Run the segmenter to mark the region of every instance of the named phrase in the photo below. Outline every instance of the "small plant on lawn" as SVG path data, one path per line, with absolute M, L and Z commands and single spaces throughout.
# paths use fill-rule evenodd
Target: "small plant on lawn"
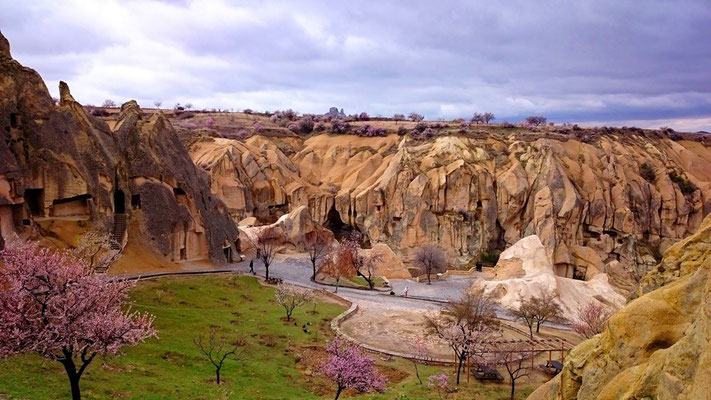
M 426 362 L 429 358 L 429 354 L 428 350 L 427 343 L 423 337 L 419 337 L 410 342 L 410 347 L 413 351 L 413 355 L 416 357 L 410 359 L 413 364 L 416 376 L 420 385 L 423 383 L 419 373 L 418 362 Z
M 279 227 L 267 227 L 261 229 L 256 235 L 253 244 L 256 249 L 258 259 L 262 261 L 265 267 L 265 279 L 269 281 L 269 267 L 278 251 L 279 250 L 284 239 L 284 231 Z
M 448 377 L 446 373 L 440 373 L 442 374 L 433 375 L 429 376 L 428 381 L 428 387 L 436 390 L 439 398 L 442 399 L 447 397 L 449 390 L 448 381 Z
M 0 357 L 23 353 L 36 353 L 45 358 L 62 363 L 70 382 L 72 399 L 77 400 L 81 398 L 79 382 L 84 372 L 97 355 L 116 355 L 122 347 L 135 345 L 156 334 L 153 324 L 154 317 L 148 314 L 126 311 L 128 292 L 136 283 L 130 281 L 108 280 L 105 275 L 97 275 L 80 259 L 69 253 L 53 252 L 34 243 L 10 243 L 0 254 L 4 267 L 0 273 L 0 285 L 4 290 L 0 292 Z
M 354 389 L 358 391 L 367 393 L 375 391 L 383 393 L 386 387 L 387 378 L 376 370 L 374 360 L 363 353 L 359 346 L 355 345 L 351 345 L 336 337 L 326 348 L 327 353 L 330 355 L 328 361 L 320 366 L 320 373 L 326 378 L 336 384 L 336 394 L 334 400 L 339 398 L 343 390 L 348 389 Z
M 290 321 L 292 314 L 295 309 L 312 301 L 312 295 L 309 290 L 286 284 L 280 283 L 277 287 L 275 294 L 277 301 L 277 303 L 283 307 L 286 313 L 287 321 Z
M 221 370 L 228 358 L 239 362 L 244 352 L 245 341 L 242 336 L 232 344 L 228 343 L 228 339 L 224 336 L 218 336 L 218 329 L 213 327 L 207 337 L 201 335 L 193 339 L 193 343 L 198 349 L 202 355 L 206 357 L 215 368 L 216 380 L 216 384 L 221 384 Z

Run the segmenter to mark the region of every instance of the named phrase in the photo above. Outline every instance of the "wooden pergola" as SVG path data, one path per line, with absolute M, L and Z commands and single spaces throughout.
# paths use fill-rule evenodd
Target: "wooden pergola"
M 554 360 L 553 355 L 554 352 L 559 352 L 558 360 L 562 364 L 565 358 L 565 353 L 573 347 L 572 345 L 565 340 L 560 338 L 554 339 L 516 339 L 487 341 L 477 342 L 485 346 L 482 351 L 475 352 L 476 356 L 484 357 L 487 354 L 514 353 L 512 352 L 524 354 L 524 358 L 530 358 L 531 364 L 531 368 L 535 368 L 534 361 L 536 354 L 548 352 L 548 360 L 549 364 Z M 467 358 L 466 368 L 467 374 L 467 383 L 469 383 L 471 373 L 472 357 L 471 352 Z M 506 350 L 505 348 L 512 345 L 517 346 L 516 350 Z M 454 362 L 456 371 L 457 358 L 455 353 Z

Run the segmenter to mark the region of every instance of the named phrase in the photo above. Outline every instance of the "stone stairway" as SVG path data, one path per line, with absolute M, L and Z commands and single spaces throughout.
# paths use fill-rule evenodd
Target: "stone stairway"
M 127 224 L 127 218 L 126 214 L 114 214 L 114 220 L 113 229 L 111 237 L 110 250 L 120 250 L 122 241 L 126 230 Z

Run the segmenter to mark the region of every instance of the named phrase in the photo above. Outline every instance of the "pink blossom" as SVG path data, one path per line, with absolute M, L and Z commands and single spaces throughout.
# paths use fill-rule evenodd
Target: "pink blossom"
M 12 243 L 0 254 L 5 266 L 0 273 L 0 286 L 6 290 L 0 292 L 0 356 L 4 357 L 21 353 L 33 352 L 63 364 L 70 380 L 73 398 L 79 399 L 79 380 L 86 367 L 97 355 L 116 354 L 122 347 L 136 344 L 156 334 L 153 324 L 154 317 L 146 313 L 133 312 L 125 309 L 128 291 L 135 283 L 127 281 L 113 281 L 104 275 L 96 275 L 80 260 L 68 253 L 53 252 L 45 248 L 39 249 L 36 243 Z
M 375 361 L 363 353 L 359 346 L 355 345 L 350 345 L 337 337 L 327 346 L 326 350 L 330 355 L 329 360 L 320 367 L 321 374 L 338 385 L 335 399 L 338 399 L 341 393 L 345 389 L 354 389 L 360 392 L 371 392 L 373 391 L 384 392 L 386 387 L 387 379 L 384 375 L 378 373 L 374 365 Z

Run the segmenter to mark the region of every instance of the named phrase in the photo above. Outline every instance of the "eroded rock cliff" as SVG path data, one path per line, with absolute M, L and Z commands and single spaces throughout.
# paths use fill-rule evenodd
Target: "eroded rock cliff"
M 60 104 L 55 105 L 40 76 L 11 58 L 7 42 L 0 33 L 0 123 L 3 139 L 0 143 L 0 234 L 6 239 L 16 234 L 24 238 L 63 238 L 59 228 L 66 229 L 66 225 L 104 230 L 111 233 L 123 246 L 131 236 L 132 243 L 170 262 L 184 260 L 208 259 L 215 263 L 224 263 L 236 250 L 237 230 L 222 201 L 211 194 L 208 174 L 195 166 L 167 119 L 159 113 L 147 119 L 134 101 L 124 105 L 114 132 L 104 122 L 91 116 L 72 96 L 67 85 L 60 82 Z
M 612 129 L 593 138 L 492 128 L 476 135 L 444 135 L 425 142 L 395 135 L 375 138 L 320 134 L 305 139 L 252 137 L 245 142 L 221 138 L 194 139 L 189 150 L 196 163 L 211 174 L 211 190 L 227 204 L 236 220 L 252 216 L 267 220 L 304 204 L 317 221 L 338 230 L 345 227 L 357 228 L 373 242 L 384 242 L 408 260 L 417 246 L 432 242 L 446 249 L 452 263 L 465 263 L 480 258 L 482 254 L 498 253 L 523 237 L 536 234 L 542 240 L 559 276 L 588 278 L 598 271 L 607 273 L 612 283 L 623 292 L 630 292 L 639 278 L 656 263 L 666 247 L 694 231 L 711 208 L 711 147 L 697 140 L 673 140 L 655 131 Z
M 662 263 L 645 277 L 637 299 L 633 300 L 610 319 L 608 329 L 574 348 L 567 357 L 563 372 L 558 376 L 534 392 L 528 399 L 534 400 L 543 399 L 634 399 L 685 400 L 710 399 L 711 373 L 711 217 L 707 217 L 696 234 L 676 244 L 666 251 Z

